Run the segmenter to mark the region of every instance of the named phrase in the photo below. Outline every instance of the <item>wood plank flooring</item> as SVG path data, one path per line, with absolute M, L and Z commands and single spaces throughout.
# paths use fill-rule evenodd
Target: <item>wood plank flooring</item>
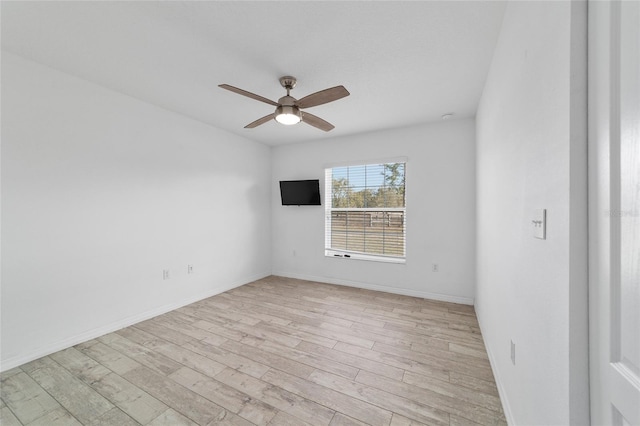
M 504 414 L 473 308 L 468 306 L 272 276 L 20 366 L 2 374 L 0 416 L 2 425 L 213 425 L 263 425 L 506 425 Z

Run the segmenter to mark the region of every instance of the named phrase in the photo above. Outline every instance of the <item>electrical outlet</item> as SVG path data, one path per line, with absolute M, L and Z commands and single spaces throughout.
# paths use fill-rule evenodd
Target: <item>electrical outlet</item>
M 432 272 L 438 272 L 439 270 L 439 265 L 434 263 L 433 265 L 432 263 Z
M 170 273 L 168 269 L 164 269 L 166 270 L 163 270 L 163 280 L 167 280 L 170 279 Z
M 516 363 L 516 347 L 515 343 L 511 340 L 511 360 L 513 365 L 517 364 Z
M 546 209 L 535 209 L 533 213 L 533 219 L 531 220 L 533 227 L 533 234 L 534 238 L 542 239 L 546 239 Z
M 193 274 L 193 265 L 189 264 L 188 266 L 187 264 L 187 273 L 189 274 Z

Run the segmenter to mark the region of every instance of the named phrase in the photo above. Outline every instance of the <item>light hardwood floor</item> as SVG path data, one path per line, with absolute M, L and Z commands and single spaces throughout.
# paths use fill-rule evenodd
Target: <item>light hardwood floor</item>
M 268 277 L 12 369 L 2 374 L 1 425 L 207 425 L 212 424 L 333 425 L 502 425 L 506 422 L 473 307 L 378 292 L 278 277 Z

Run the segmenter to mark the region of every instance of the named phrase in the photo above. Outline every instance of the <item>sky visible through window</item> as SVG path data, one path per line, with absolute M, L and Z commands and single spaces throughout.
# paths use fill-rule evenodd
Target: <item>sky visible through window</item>
M 348 179 L 351 186 L 355 188 L 374 187 L 380 187 L 384 185 L 384 174 L 385 170 L 383 164 L 371 164 L 367 165 L 342 167 L 336 167 L 332 169 L 332 179 L 339 179 L 343 178 Z

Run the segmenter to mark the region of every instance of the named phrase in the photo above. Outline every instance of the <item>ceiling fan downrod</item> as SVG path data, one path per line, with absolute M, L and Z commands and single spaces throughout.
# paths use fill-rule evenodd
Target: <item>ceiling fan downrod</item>
M 295 77 L 291 76 L 284 76 L 279 79 L 280 83 L 287 91 L 287 96 L 291 95 L 290 94 L 290 90 L 291 90 L 296 86 L 297 80 Z

